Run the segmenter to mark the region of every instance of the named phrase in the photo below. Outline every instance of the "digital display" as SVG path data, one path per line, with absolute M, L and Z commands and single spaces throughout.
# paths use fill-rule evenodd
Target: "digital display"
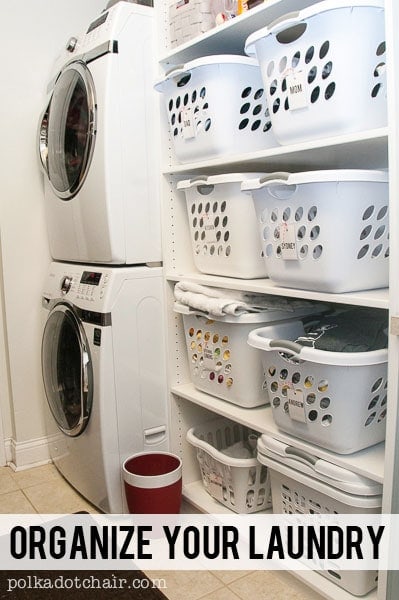
M 102 275 L 100 272 L 94 272 L 84 271 L 81 278 L 80 283 L 81 283 L 98 286 Z
M 107 18 L 109 13 L 107 12 L 103 14 L 89 25 L 89 26 L 86 33 L 89 33 L 101 25 L 105 22 Z

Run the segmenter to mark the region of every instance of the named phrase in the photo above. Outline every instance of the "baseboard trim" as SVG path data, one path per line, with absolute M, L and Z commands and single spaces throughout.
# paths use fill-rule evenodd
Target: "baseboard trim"
M 18 471 L 50 463 L 51 462 L 47 437 L 43 437 L 23 442 L 17 442 L 13 439 L 6 440 L 5 444 L 7 463 L 14 471 Z

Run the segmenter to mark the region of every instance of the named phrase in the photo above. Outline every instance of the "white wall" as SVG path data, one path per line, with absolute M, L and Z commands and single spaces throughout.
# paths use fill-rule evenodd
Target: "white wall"
M 42 178 L 36 154 L 36 134 L 39 115 L 44 108 L 45 90 L 53 62 L 69 37 L 82 31 L 105 7 L 107 0 L 23 0 L 19 2 L 7 2 L 0 0 L 0 36 L 3 52 L 1 75 L 0 124 L 1 137 L 0 148 L 0 219 L 2 276 L 5 323 L 5 335 L 8 342 L 8 354 L 0 349 L 0 376 L 2 372 L 1 365 L 9 365 L 9 386 L 3 379 L 0 386 L 0 404 L 5 438 L 11 438 L 13 446 L 42 438 L 45 434 L 43 413 L 44 397 L 41 375 L 40 351 L 41 347 L 41 290 L 50 259 L 47 243 L 43 204 Z

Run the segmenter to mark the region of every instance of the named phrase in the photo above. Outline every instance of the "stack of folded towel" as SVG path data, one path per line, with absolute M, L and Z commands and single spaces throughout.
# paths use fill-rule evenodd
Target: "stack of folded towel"
M 231 315 L 238 316 L 242 314 L 249 313 L 269 311 L 285 311 L 292 312 L 300 308 L 311 307 L 312 303 L 306 300 L 286 298 L 275 296 L 268 296 L 260 294 L 216 288 L 202 285 L 187 281 L 181 281 L 175 284 L 174 293 L 175 299 L 179 302 L 196 310 L 215 316 L 220 316 Z

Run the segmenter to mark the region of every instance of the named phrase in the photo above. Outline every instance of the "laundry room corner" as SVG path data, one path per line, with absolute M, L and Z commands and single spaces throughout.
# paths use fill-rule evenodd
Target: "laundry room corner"
M 33 0 L 23 4 L 4 3 L 0 9 L 0 31 L 7 57 L 3 67 L 3 88 L 1 118 L 2 144 L 0 149 L 2 165 L 1 174 L 2 193 L 0 198 L 1 258 L 0 282 L 1 290 L 0 372 L 2 379 L 0 390 L 0 415 L 3 431 L 0 458 L 4 455 L 7 463 L 17 470 L 47 462 L 49 458 L 44 420 L 44 396 L 40 360 L 42 329 L 41 296 L 43 283 L 50 261 L 43 205 L 43 184 L 38 165 L 38 158 L 35 151 L 37 128 L 48 78 L 54 59 L 61 51 L 69 37 L 79 31 L 105 7 L 105 0 L 60 0 L 55 3 L 48 0 Z

